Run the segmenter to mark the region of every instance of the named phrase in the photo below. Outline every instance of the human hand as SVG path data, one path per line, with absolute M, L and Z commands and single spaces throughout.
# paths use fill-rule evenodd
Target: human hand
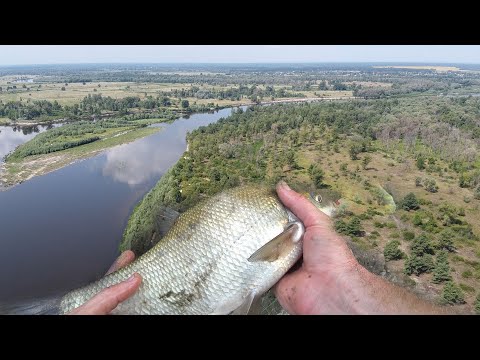
M 348 290 L 346 281 L 350 272 L 359 265 L 353 254 L 345 242 L 334 230 L 330 218 L 315 207 L 309 200 L 289 188 L 285 181 L 277 184 L 277 192 L 282 203 L 294 213 L 303 223 L 305 227 L 305 233 L 303 239 L 303 263 L 301 268 L 284 276 L 277 284 L 275 290 L 276 296 L 283 308 L 291 314 L 309 314 L 342 313 L 348 312 L 349 306 L 346 302 Z
M 134 294 L 138 289 L 142 280 L 140 274 L 134 273 L 129 279 L 107 288 L 100 292 L 87 302 L 79 307 L 71 311 L 68 315 L 104 315 L 108 314 L 112 311 L 122 302 L 126 300 Z M 112 265 L 106 274 L 111 273 L 131 263 L 135 259 L 135 255 L 132 251 L 128 250 L 120 255 Z

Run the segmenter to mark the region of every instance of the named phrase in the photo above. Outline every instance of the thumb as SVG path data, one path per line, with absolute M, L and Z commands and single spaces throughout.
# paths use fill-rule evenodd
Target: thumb
M 135 273 L 125 281 L 119 283 L 103 290 L 86 303 L 70 312 L 69 315 L 104 315 L 108 314 L 112 311 L 122 302 L 126 300 L 134 294 L 138 289 L 141 283 L 142 279 L 139 274 Z

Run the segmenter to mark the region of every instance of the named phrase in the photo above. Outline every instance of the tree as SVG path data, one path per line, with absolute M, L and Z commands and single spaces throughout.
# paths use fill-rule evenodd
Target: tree
M 407 275 L 415 274 L 417 276 L 423 273 L 429 273 L 433 270 L 434 266 L 433 257 L 428 254 L 422 256 L 418 256 L 413 253 L 406 261 L 404 267 L 404 273 Z
M 65 91 L 66 90 L 65 87 L 61 87 L 61 91 Z
M 425 168 L 425 159 L 421 156 L 419 156 L 416 161 L 416 165 L 419 170 L 424 170 Z
M 437 284 L 443 282 L 452 280 L 450 273 L 450 269 L 448 261 L 447 252 L 443 250 L 437 255 L 437 258 L 435 266 L 433 273 L 433 277 L 432 281 Z
M 421 234 L 421 235 L 417 237 L 413 240 L 410 248 L 411 252 L 411 254 L 418 256 L 422 256 L 426 254 L 433 254 L 434 252 L 433 247 L 431 243 L 429 238 L 424 234 Z
M 395 260 L 401 259 L 404 255 L 404 254 L 399 248 L 400 242 L 397 240 L 392 240 L 387 243 L 384 250 L 384 256 L 386 261 Z
M 349 149 L 349 155 L 350 153 L 351 160 L 358 160 L 358 155 L 361 151 L 359 144 L 352 144 Z
M 366 170 L 368 165 L 371 161 L 372 159 L 370 155 L 367 155 L 363 157 L 362 161 L 363 169 Z
M 474 307 L 476 314 L 480 315 L 480 293 L 479 293 L 476 298 L 474 305 Z
M 453 240 L 455 238 L 455 234 L 453 230 L 449 228 L 447 228 L 442 231 L 439 236 L 437 248 L 442 250 L 446 250 L 450 252 L 454 251 L 456 249 L 455 248 Z
M 418 201 L 414 193 L 410 193 L 406 195 L 401 203 L 402 210 L 403 209 L 408 211 L 412 210 L 416 210 L 420 208 Z
M 187 100 L 182 100 L 181 103 L 181 107 L 185 109 L 189 107 L 189 101 Z
M 308 172 L 316 188 L 320 188 L 323 186 L 324 172 L 323 170 L 316 165 L 311 165 L 308 170 Z
M 441 298 L 441 302 L 444 304 L 448 304 L 452 305 L 457 304 L 461 304 L 465 302 L 463 293 L 461 289 L 451 281 L 448 281 L 445 285 L 442 292 Z

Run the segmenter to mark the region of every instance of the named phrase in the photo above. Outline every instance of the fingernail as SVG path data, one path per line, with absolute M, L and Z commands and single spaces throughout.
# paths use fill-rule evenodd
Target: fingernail
M 291 189 L 285 181 L 281 180 L 279 183 L 280 187 L 284 188 L 286 190 L 291 190 Z
M 126 281 L 127 282 L 134 282 L 136 277 L 135 274 L 131 275 Z

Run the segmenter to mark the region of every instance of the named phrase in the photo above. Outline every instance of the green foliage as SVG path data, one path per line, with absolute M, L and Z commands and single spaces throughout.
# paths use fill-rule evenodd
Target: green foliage
M 421 256 L 425 254 L 433 254 L 434 252 L 433 247 L 430 240 L 427 235 L 423 234 L 421 234 L 421 235 L 415 238 L 412 242 L 410 247 L 411 253 L 412 254 L 417 256 Z
M 368 164 L 371 162 L 372 158 L 370 155 L 365 155 L 362 160 L 362 163 L 363 169 L 367 169 Z
M 434 193 L 438 192 L 438 187 L 435 180 L 433 179 L 425 179 L 424 181 L 424 185 L 425 189 L 429 192 Z
M 447 228 L 441 231 L 438 237 L 438 241 L 437 248 L 451 252 L 455 250 L 454 242 L 455 234 L 453 230 L 449 228 Z
M 459 283 L 459 286 L 462 291 L 469 293 L 474 293 L 475 291 L 475 289 L 467 284 L 461 283 Z
M 464 278 L 471 278 L 473 275 L 472 271 L 468 270 L 464 270 L 466 271 L 462 272 L 461 276 Z
M 432 282 L 437 284 L 443 282 L 452 280 L 450 273 L 450 267 L 448 261 L 447 252 L 445 251 L 440 251 L 437 257 L 433 274 Z
M 479 293 L 476 298 L 474 304 L 474 309 L 476 314 L 480 315 L 480 293 Z
M 422 156 L 418 156 L 416 161 L 416 165 L 419 170 L 424 170 L 425 168 L 425 160 Z
M 361 226 L 361 222 L 359 218 L 355 216 L 353 216 L 350 221 L 351 222 L 346 222 L 340 219 L 335 222 L 335 227 L 336 231 L 342 234 L 349 236 L 361 236 L 363 232 L 363 230 Z
M 78 122 L 73 124 L 69 124 L 41 133 L 31 140 L 21 145 L 11 154 L 7 156 L 7 160 L 18 160 L 33 155 L 46 154 L 63 150 L 97 141 L 101 138 L 99 135 L 103 134 L 109 129 L 131 129 L 146 126 L 144 125 L 137 125 L 124 120 L 105 120 L 96 122 Z
M 404 268 L 404 272 L 406 275 L 410 275 L 414 274 L 418 276 L 423 273 L 429 273 L 433 270 L 434 266 L 433 257 L 428 254 L 422 256 L 418 256 L 413 254 L 405 260 Z
M 181 103 L 181 107 L 185 109 L 188 108 L 189 108 L 190 105 L 188 100 L 182 100 Z
M 404 255 L 404 254 L 399 248 L 400 242 L 397 240 L 392 240 L 387 243 L 384 250 L 384 256 L 386 261 L 396 260 L 401 259 Z
M 474 198 L 478 200 L 480 200 L 480 185 L 478 186 L 477 187 L 474 193 Z
M 322 188 L 323 186 L 324 172 L 321 168 L 316 165 L 310 165 L 308 172 L 312 180 L 312 181 L 316 188 Z
M 404 231 L 403 234 L 403 239 L 407 241 L 410 241 L 414 239 L 415 237 L 415 233 L 410 231 Z
M 420 208 L 418 201 L 414 193 L 408 193 L 401 202 L 401 208 L 407 211 L 414 210 L 416 210 Z
M 418 177 L 416 177 L 415 180 L 415 186 L 417 187 L 421 187 L 422 185 L 422 178 Z
M 463 293 L 461 289 L 451 281 L 450 281 L 445 284 L 441 296 L 441 302 L 444 304 L 454 305 L 455 304 L 461 304 L 465 302 Z
M 415 214 L 412 219 L 412 223 L 416 226 L 417 226 L 426 231 L 431 232 L 435 232 L 435 231 L 438 226 L 436 221 L 432 213 L 428 211 L 424 210 L 420 210 L 415 213 Z

